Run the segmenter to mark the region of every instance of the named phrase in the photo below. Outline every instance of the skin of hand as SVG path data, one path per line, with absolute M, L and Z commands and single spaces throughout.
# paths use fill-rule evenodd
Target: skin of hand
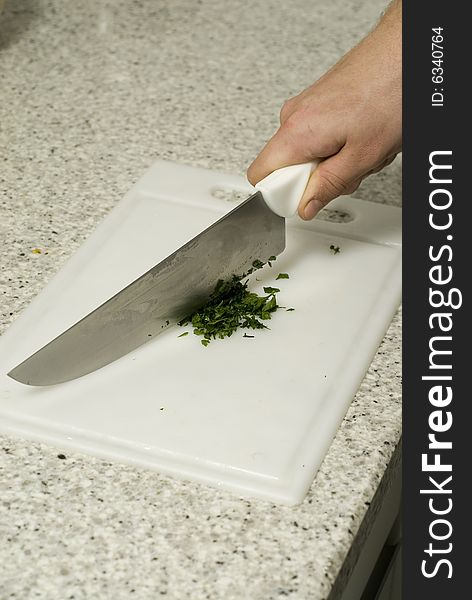
M 307 162 L 315 158 L 324 158 L 312 174 L 298 208 L 299 216 L 309 221 L 336 196 L 354 193 L 364 178 L 390 164 L 401 149 L 402 135 L 402 0 L 394 0 L 374 30 L 315 83 L 283 105 L 280 116 L 280 127 L 250 166 L 247 173 L 248 180 L 254 185 L 276 169 L 289 165 Z

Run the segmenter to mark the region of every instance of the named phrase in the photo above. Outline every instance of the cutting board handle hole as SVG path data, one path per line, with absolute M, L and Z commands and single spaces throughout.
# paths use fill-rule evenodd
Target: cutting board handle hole
M 211 196 L 221 201 L 228 202 L 234 204 L 238 204 L 243 201 L 247 199 L 251 192 L 247 190 L 234 189 L 215 186 L 210 190 Z
M 221 186 L 215 186 L 210 189 L 210 195 L 218 200 L 236 205 L 247 199 L 250 194 L 248 190 L 235 189 Z M 333 223 L 345 223 L 352 222 L 355 217 L 349 212 L 344 210 L 325 208 L 318 215 L 316 219 Z
M 341 210 L 337 210 L 328 208 L 324 208 L 323 210 L 319 212 L 317 216 L 317 220 L 325 221 L 335 223 L 347 223 L 353 221 L 355 217 L 347 211 Z

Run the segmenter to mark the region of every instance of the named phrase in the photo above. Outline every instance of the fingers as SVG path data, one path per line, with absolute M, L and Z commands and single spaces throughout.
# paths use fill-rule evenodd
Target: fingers
M 371 174 L 375 174 L 379 172 L 391 164 L 396 157 L 398 153 L 395 153 L 390 156 L 381 164 L 377 167 L 373 169 L 369 172 L 369 176 Z
M 308 129 L 297 126 L 299 121 L 288 119 L 279 129 L 250 166 L 247 173 L 248 180 L 254 185 L 275 170 L 290 165 L 304 163 L 330 154 L 329 158 L 324 159 L 311 176 L 299 205 L 298 212 L 303 219 L 310 220 L 332 200 L 339 196 L 353 193 L 367 175 L 378 172 L 393 161 L 395 154 L 380 158 L 371 156 L 348 144 L 342 145 L 342 139 L 334 137 L 331 141 L 322 129 L 317 130 L 318 135 L 314 135 L 313 128 Z
M 285 166 L 307 162 L 310 158 L 305 151 L 305 147 L 297 142 L 297 136 L 293 129 L 282 126 L 269 141 L 257 157 L 249 167 L 247 173 L 247 178 L 253 186 L 274 171 Z
M 280 111 L 280 124 L 283 125 L 292 114 L 297 110 L 298 104 L 298 95 L 287 100 L 283 105 Z
M 328 119 L 311 118 L 299 110 L 285 120 L 276 133 L 269 141 L 248 169 L 247 178 L 253 186 L 274 171 L 286 166 L 305 163 L 317 159 L 333 155 L 341 149 L 346 141 L 343 133 L 338 132 L 339 127 L 335 124 L 330 123 Z
M 345 147 L 337 154 L 323 161 L 311 176 L 299 205 L 298 212 L 301 218 L 310 220 L 331 201 L 341 195 L 353 194 L 358 188 L 364 178 L 381 170 L 392 163 L 396 156 L 396 153 L 378 162 L 377 166 L 368 168 L 365 162 L 356 159 L 356 153 L 351 152 Z
M 337 154 L 328 158 L 321 163 L 311 176 L 299 205 L 298 212 L 301 218 L 308 220 L 312 219 L 315 215 L 331 201 L 340 195 L 351 194 L 358 188 L 364 176 L 367 174 L 368 170 L 357 162 L 349 150 L 345 147 Z
M 308 162 L 314 159 L 324 159 L 312 175 L 298 209 L 301 218 L 310 219 L 333 199 L 340 195 L 354 192 L 364 177 L 383 168 L 401 148 L 401 53 L 401 12 L 389 10 L 383 20 L 390 22 L 386 25 L 380 25 L 311 86 L 285 103 L 280 114 L 280 127 L 248 169 L 248 179 L 253 185 L 274 171 L 286 166 Z

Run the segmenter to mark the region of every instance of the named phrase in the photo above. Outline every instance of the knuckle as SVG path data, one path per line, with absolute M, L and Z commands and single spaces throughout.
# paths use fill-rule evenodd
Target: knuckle
M 282 106 L 280 112 L 280 123 L 283 124 L 289 117 L 293 112 L 294 110 L 294 98 L 289 98 L 291 99 L 286 100 Z
M 300 117 L 298 113 L 299 112 L 293 112 L 285 119 L 282 125 L 283 129 L 290 132 L 297 131 L 300 129 Z
M 394 154 L 390 156 L 386 159 L 385 163 L 382 168 L 389 166 L 395 159 L 397 157 L 397 153 L 394 153 Z
M 381 138 L 374 138 L 358 145 L 357 152 L 357 160 L 358 164 L 368 170 L 375 168 L 381 164 L 383 164 L 387 157 L 387 154 Z
M 354 193 L 359 187 L 362 182 L 362 178 L 360 178 L 349 184 L 344 193 L 344 195 L 349 195 Z
M 381 161 L 380 155 L 377 157 L 377 152 L 375 148 L 365 145 L 367 146 L 359 146 L 352 155 L 351 160 L 356 160 L 357 164 L 358 164 L 360 169 L 367 172 L 379 164 Z

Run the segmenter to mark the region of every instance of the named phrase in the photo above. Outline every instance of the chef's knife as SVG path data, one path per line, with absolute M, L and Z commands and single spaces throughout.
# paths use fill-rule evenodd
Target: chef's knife
M 259 190 L 233 210 L 206 229 L 86 316 L 11 370 L 7 375 L 27 385 L 44 386 L 65 382 L 90 373 L 125 355 L 153 338 L 203 305 L 219 280 L 247 270 L 256 259 L 266 263 L 270 256 L 280 254 L 285 248 L 285 217 L 294 213 L 314 165 L 307 164 L 288 167 L 275 172 L 258 184 Z

